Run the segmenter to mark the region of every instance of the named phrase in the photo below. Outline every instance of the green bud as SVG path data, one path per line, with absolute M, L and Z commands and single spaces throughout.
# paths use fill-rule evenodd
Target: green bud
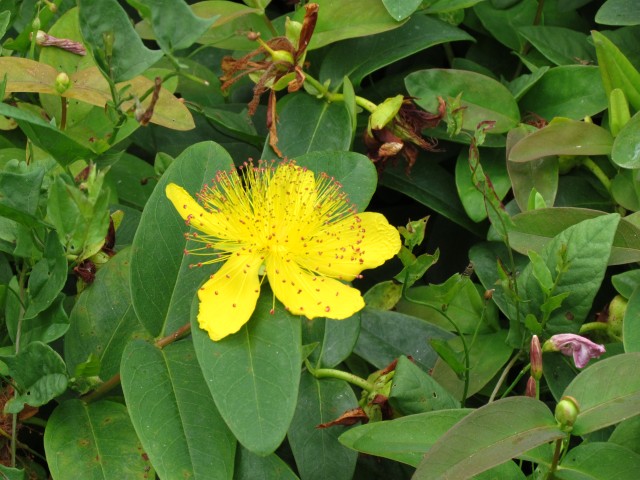
M 609 335 L 613 337 L 622 338 L 623 334 L 623 322 L 627 307 L 628 301 L 623 297 L 618 295 L 609 303 L 607 323 Z
M 557 405 L 555 411 L 555 417 L 563 430 L 570 431 L 573 427 L 579 413 L 579 406 L 577 401 L 575 398 L 568 396 L 563 396 L 559 403 Z
M 60 94 L 62 94 L 69 88 L 70 84 L 70 80 L 68 76 L 65 72 L 62 72 L 57 75 L 55 82 L 55 87 L 56 91 Z
M 39 30 L 41 26 L 41 22 L 39 17 L 36 17 L 33 21 L 31 25 L 33 31 L 35 31 Z
M 381 130 L 383 128 L 398 114 L 404 100 L 404 96 L 400 94 L 394 97 L 386 99 L 386 100 L 377 106 L 377 107 L 371 115 L 369 119 L 369 129 Z
M 298 45 L 302 28 L 302 23 L 296 21 L 292 21 L 288 16 L 285 22 L 285 35 L 288 40 L 298 49 Z
M 622 128 L 627 124 L 630 119 L 630 114 L 629 105 L 623 90 L 616 88 L 609 93 L 609 127 L 612 135 L 616 137 Z
M 535 380 L 540 380 L 543 374 L 542 353 L 540 342 L 537 335 L 533 335 L 531 340 L 530 347 L 530 353 L 531 375 Z
M 279 63 L 286 63 L 292 65 L 294 63 L 292 54 L 285 50 L 277 50 L 271 52 L 272 61 Z

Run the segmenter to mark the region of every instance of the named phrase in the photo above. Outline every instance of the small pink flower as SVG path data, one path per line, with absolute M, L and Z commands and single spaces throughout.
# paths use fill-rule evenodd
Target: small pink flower
M 605 346 L 597 344 L 584 337 L 574 334 L 558 334 L 551 337 L 544 345 L 543 351 L 559 351 L 567 356 L 573 355 L 574 362 L 577 368 L 584 368 L 591 358 L 597 358 L 605 352 Z

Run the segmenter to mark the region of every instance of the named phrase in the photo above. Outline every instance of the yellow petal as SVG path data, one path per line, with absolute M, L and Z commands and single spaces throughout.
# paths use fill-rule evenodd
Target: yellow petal
M 325 317 L 333 319 L 346 319 L 364 307 L 364 301 L 359 291 L 335 279 L 311 274 L 304 271 L 293 261 L 288 261 L 283 257 L 272 255 L 267 257 L 266 268 L 270 285 L 275 295 L 291 313 L 305 316 L 310 319 L 318 317 Z
M 313 172 L 293 164 L 281 164 L 276 169 L 269 183 L 269 187 L 265 197 L 271 201 L 271 210 L 274 217 L 272 222 L 285 228 L 290 225 L 299 226 L 299 222 L 291 221 L 305 219 L 310 215 L 313 215 L 317 197 L 315 177 Z
M 166 186 L 165 192 L 167 197 L 172 203 L 182 218 L 195 228 L 207 234 L 218 237 L 224 238 L 224 230 L 217 219 L 215 214 L 207 211 L 195 201 L 193 197 L 183 188 L 173 183 L 171 183 Z
M 308 270 L 345 280 L 352 280 L 363 270 L 379 266 L 392 257 L 400 250 L 401 242 L 398 230 L 389 224 L 385 217 L 381 214 L 372 212 L 363 212 L 324 227 L 308 241 L 303 249 L 295 252 L 295 261 Z
M 208 332 L 211 339 L 216 341 L 236 332 L 248 321 L 254 310 L 259 295 L 260 285 L 258 273 L 263 261 L 260 256 L 233 254 L 213 276 L 198 290 L 198 296 L 200 301 L 198 317 L 198 322 L 201 328 Z

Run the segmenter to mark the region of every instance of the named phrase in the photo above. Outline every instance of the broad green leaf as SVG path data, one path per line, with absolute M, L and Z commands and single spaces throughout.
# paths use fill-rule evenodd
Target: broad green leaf
M 115 256 L 97 272 L 94 283 L 83 291 L 79 296 L 70 315 L 70 327 L 64 341 L 64 353 L 69 372 L 73 376 L 77 366 L 87 360 L 92 353 L 100 360 L 100 377 L 105 381 L 119 372 L 122 353 L 130 340 L 148 336 L 134 312 L 131 304 L 130 281 L 130 249 L 126 249 Z
M 331 88 L 336 90 L 342 83 L 345 75 L 354 85 L 358 86 L 366 76 L 383 67 L 408 56 L 436 45 L 448 42 L 474 39 L 463 31 L 433 17 L 422 15 L 416 15 L 398 29 L 377 35 L 343 41 L 332 46 L 328 51 L 321 64 L 319 77 L 321 82 L 331 80 Z M 347 57 L 352 61 L 344 61 Z
M 586 34 L 567 28 L 541 25 L 519 27 L 518 32 L 522 35 L 538 50 L 548 59 L 557 65 L 573 65 L 583 63 L 592 63 L 595 59 L 595 51 L 592 45 L 588 43 Z
M 44 446 L 48 465 L 54 480 L 100 479 L 107 480 L 122 478 L 143 480 L 152 477 L 154 473 L 134 430 L 126 407 L 120 403 L 105 400 L 87 405 L 78 399 L 70 399 L 59 405 L 48 420 L 44 436 Z
M 495 125 L 488 133 L 503 133 L 516 126 L 520 119 L 520 113 L 515 99 L 506 87 L 493 79 L 477 73 L 462 70 L 444 69 L 429 69 L 411 73 L 405 79 L 405 85 L 409 94 L 416 99 L 416 103 L 427 111 L 436 112 L 438 108 L 438 97 L 442 97 L 445 101 L 449 98 L 454 98 L 461 94 L 461 106 L 465 109 L 463 113 L 463 129 L 474 131 L 479 122 L 488 121 L 495 121 Z
M 400 26 L 403 22 L 398 22 L 390 16 L 381 0 L 315 0 L 319 6 L 317 23 L 308 50 L 318 49 L 326 45 L 346 39 L 371 35 L 394 29 Z M 294 20 L 302 22 L 304 14 L 304 9 L 298 9 L 294 16 L 288 15 Z
M 447 331 L 456 330 L 443 314 L 453 321 L 463 334 L 484 333 L 491 333 L 491 326 L 496 326 L 497 318 L 497 312 L 494 307 L 483 299 L 479 290 L 479 286 L 470 281 L 457 278 L 463 282 L 462 286 L 455 285 L 451 288 L 458 288 L 452 299 L 444 300 L 441 287 L 448 284 L 423 286 L 414 287 L 408 290 L 407 295 L 411 300 L 403 297 L 397 304 L 396 311 L 422 319 Z M 446 302 L 446 312 L 442 311 L 443 302 Z
M 337 151 L 346 151 L 350 149 L 352 134 L 350 117 L 342 101 L 330 103 L 307 94 L 299 92 L 286 97 L 279 104 L 277 132 L 278 138 L 277 147 L 285 157 L 294 158 L 309 152 L 330 150 Z M 262 153 L 262 158 L 267 159 L 277 158 L 276 154 L 267 142 Z
M 382 0 L 385 7 L 391 16 L 397 21 L 401 21 L 408 17 L 416 11 L 421 4 L 423 0 Z
M 426 13 L 432 14 L 445 13 L 449 13 L 449 12 L 470 7 L 485 0 L 430 0 L 422 7 L 426 7 L 424 11 Z
M 595 21 L 600 24 L 609 25 L 636 25 L 640 24 L 640 13 L 637 8 L 637 4 L 632 0 L 607 0 L 599 9 L 595 16 Z
M 640 286 L 640 269 L 634 269 L 617 274 L 611 276 L 611 282 L 616 291 L 625 298 L 629 299 L 637 287 Z
M 419 203 L 430 208 L 473 233 L 481 235 L 483 230 L 468 218 L 457 194 L 453 176 L 437 163 L 424 158 L 419 158 L 410 175 L 407 174 L 403 166 L 387 167 L 380 179 L 382 185 L 402 193 L 415 200 Z
M 435 326 L 429 324 L 417 318 L 390 311 L 381 311 L 365 308 L 361 314 L 361 330 L 354 352 L 379 369 L 384 368 L 401 355 L 411 355 L 415 362 L 426 370 L 432 369 L 438 357 L 428 342 L 430 338 L 451 338 L 451 334 Z
M 206 106 L 203 107 L 203 112 L 207 119 L 218 129 L 225 134 L 256 146 L 258 148 L 262 148 L 265 139 L 257 133 L 256 129 L 249 116 L 246 109 L 246 105 L 242 104 L 240 105 L 222 105 L 217 108 Z
M 509 2 L 515 4 L 509 8 L 500 8 L 493 2 L 485 1 L 479 3 L 472 8 L 483 25 L 491 34 L 494 38 L 514 51 L 519 51 L 523 46 L 525 41 L 518 32 L 520 27 L 534 25 L 537 6 L 535 1 L 523 0 L 525 1 Z
M 90 149 L 82 145 L 75 140 L 29 111 L 20 109 L 1 102 L 0 107 L 0 114 L 15 119 L 20 127 L 31 142 L 53 156 L 57 162 L 64 166 L 68 165 L 79 159 L 92 159 L 95 155 Z
M 549 334 L 562 333 L 576 333 L 579 326 L 588 315 L 605 273 L 615 234 L 620 218 L 618 214 L 609 214 L 586 220 L 567 228 L 557 235 L 538 252 L 554 276 L 555 286 L 552 295 L 570 294 L 562 303 L 561 308 L 552 313 L 545 328 Z M 518 277 L 518 291 L 523 296 L 520 311 L 523 319 L 528 313 L 539 317 L 545 297 L 533 273 L 533 267 L 530 263 Z
M 446 390 L 441 386 L 429 375 L 403 355 L 399 357 L 394 376 L 391 391 L 389 397 L 389 402 L 394 409 L 406 415 L 416 414 L 436 410 L 453 409 L 461 407 L 459 402 Z
M 236 441 L 217 411 L 197 362 L 192 341 L 185 340 L 174 343 L 161 350 L 155 346 L 140 340 L 134 340 L 128 344 L 123 354 L 121 368 L 122 386 L 132 422 L 152 464 L 161 478 L 232 479 Z
M 473 176 L 470 168 L 468 151 L 464 148 L 458 156 L 455 169 L 456 185 L 459 196 L 467 214 L 472 221 L 479 222 L 487 218 L 487 208 L 483 194 L 473 182 Z M 502 200 L 511 188 L 511 185 L 505 164 L 504 153 L 503 149 L 483 149 L 480 154 L 480 161 L 483 171 L 489 177 L 492 186 L 498 199 Z
M 65 335 L 69 328 L 69 317 L 64 307 L 64 302 L 67 297 L 63 294 L 59 294 L 48 307 L 37 314 L 29 318 L 23 318 L 20 327 L 20 344 L 25 345 L 34 341 L 39 341 L 45 343 L 49 343 Z M 10 337 L 15 342 L 18 327 L 17 323 L 18 315 L 14 315 L 13 318 L 7 315 L 7 329 Z M 66 271 L 66 259 L 65 261 L 65 273 Z
M 56 233 L 53 231 L 48 234 L 44 248 L 43 258 L 36 263 L 31 272 L 28 285 L 29 293 L 29 303 L 25 313 L 25 319 L 30 319 L 35 317 L 39 313 L 43 311 L 53 303 L 64 286 L 67 279 L 67 260 L 64 254 L 64 251 Z
M 623 341 L 625 352 L 640 352 L 640 289 L 635 288 L 633 292 L 628 298 L 628 303 L 625 310 L 622 328 L 623 334 Z
M 617 425 L 609 438 L 608 442 L 623 446 L 633 451 L 638 454 L 640 454 L 640 416 L 636 416 L 623 421 Z
M 471 409 L 454 409 L 450 410 L 441 410 L 406 416 L 388 421 L 370 423 L 356 427 L 342 434 L 339 438 L 340 442 L 346 446 L 355 450 L 372 455 L 384 457 L 416 467 L 424 455 L 439 438 L 448 431 L 459 421 L 471 412 Z
M 611 195 L 616 203 L 626 209 L 634 211 L 640 210 L 640 183 L 638 183 L 638 179 L 640 179 L 640 169 L 620 169 L 611 182 Z
M 301 478 L 308 480 L 320 480 L 328 478 L 350 480 L 353 475 L 358 454 L 341 445 L 337 437 L 345 430 L 339 426 L 317 429 L 317 425 L 335 420 L 343 413 L 357 406 L 357 400 L 350 385 L 341 380 L 331 379 L 315 379 L 308 372 L 304 372 L 301 378 L 296 410 L 287 435 Z
M 289 466 L 275 454 L 271 454 L 265 457 L 259 456 L 238 445 L 236 452 L 236 460 L 234 472 L 234 480 L 254 480 L 261 477 L 272 480 L 298 480 L 298 478 L 293 472 Z
M 25 480 L 25 470 L 16 468 L 8 467 L 9 466 L 0 465 L 0 473 L 3 477 L 3 479 L 8 480 Z M 2 13 L 10 13 L 6 11 Z
M 571 120 L 567 120 L 551 124 L 527 136 L 514 145 L 510 151 L 508 160 L 514 162 L 526 162 L 554 155 L 606 155 L 611 153 L 613 138 L 607 130 L 594 124 Z
M 549 71 L 549 67 L 545 66 L 544 67 L 540 67 L 530 74 L 523 74 L 507 84 L 508 87 L 517 101 L 520 101 L 523 96 Z
M 337 320 L 319 318 L 309 321 L 303 321 L 302 326 L 303 344 L 308 345 L 313 344 L 317 342 L 320 346 L 312 351 L 308 358 L 314 365 L 326 368 L 330 368 L 334 367 L 347 358 L 352 352 L 358 338 L 360 330 L 360 315 L 357 313 L 347 319 L 336 321 Z
M 133 306 L 142 324 L 154 335 L 174 331 L 183 325 L 189 314 L 192 299 L 199 285 L 213 273 L 210 268 L 188 268 L 193 260 L 182 252 L 187 246 L 184 234 L 189 229 L 164 194 L 167 183 L 174 182 L 194 194 L 219 171 L 228 169 L 234 164 L 228 153 L 220 146 L 212 142 L 203 142 L 189 147 L 174 161 L 161 178 L 146 205 L 132 246 L 131 259 L 131 291 Z
M 5 413 L 19 413 L 23 408 L 25 403 L 36 408 L 45 404 L 65 392 L 67 385 L 66 367 L 61 357 L 49 346 L 41 342 L 36 341 L 27 345 L 15 355 L 1 355 L 0 359 L 8 366 L 10 375 L 17 391 L 14 397 L 7 402 L 4 409 Z
M 146 47 L 134 29 L 129 18 L 124 10 L 116 0 L 78 0 L 79 17 L 82 34 L 87 45 L 90 49 L 96 62 L 105 75 L 111 76 L 115 82 L 128 80 L 140 74 L 163 57 L 162 51 L 151 50 Z
M 599 66 L 606 95 L 608 96 L 614 88 L 620 88 L 624 93 L 626 98 L 636 111 L 640 110 L 640 74 L 627 58 L 612 41 L 602 34 L 596 31 L 592 31 L 592 35 L 595 46 Z
M 553 206 L 558 188 L 558 182 L 559 166 L 557 157 L 552 156 L 526 162 L 515 162 L 507 160 L 507 169 L 512 186 L 513 195 L 521 211 L 527 211 L 529 198 L 533 189 L 541 195 L 548 206 Z M 528 126 L 520 125 L 514 129 L 510 130 L 507 137 L 507 159 L 509 157 L 512 147 L 536 129 Z
M 587 116 L 592 116 L 603 111 L 607 108 L 607 96 L 602 86 L 601 75 L 598 67 L 587 65 L 565 65 L 549 69 L 527 92 L 519 102 L 521 112 L 531 112 L 547 120 L 551 120 L 555 117 L 565 117 L 575 120 L 580 120 Z
M 631 479 L 635 478 L 640 467 L 640 455 L 625 447 L 607 442 L 592 442 L 579 445 L 569 450 L 554 473 L 554 477 L 560 480 L 588 479 L 599 480 L 606 480 Z
M 509 235 L 509 245 L 515 250 L 523 254 L 532 249 L 539 252 L 557 235 L 567 228 L 589 219 L 601 218 L 607 214 L 603 212 L 587 209 L 564 207 L 556 207 L 536 210 L 518 214 L 513 217 L 514 226 Z M 619 224 L 614 237 L 610 254 L 605 254 L 609 265 L 632 263 L 640 260 L 640 231 L 631 223 L 623 219 Z
M 640 112 L 634 115 L 628 123 L 622 128 L 614 141 L 611 153 L 611 160 L 617 165 L 623 168 L 630 169 L 635 169 L 640 168 L 640 151 L 637 146 L 640 145 Z
M 189 47 L 207 30 L 218 17 L 214 16 L 208 19 L 202 19 L 195 15 L 184 0 L 126 0 L 139 11 L 142 17 L 150 23 L 155 35 L 155 39 L 163 51 L 171 52 Z
M 24 163 L 19 163 L 15 160 L 9 160 L 0 173 L 0 215 L 20 223 L 26 226 L 31 226 L 41 222 L 36 215 L 40 195 L 40 191 L 45 172 L 41 167 Z
M 472 336 L 466 336 L 467 345 L 471 347 L 469 353 L 469 385 L 466 398 L 482 390 L 508 361 L 513 350 L 506 342 L 506 330 L 501 330 L 496 333 L 477 335 L 471 344 Z M 449 365 L 439 358 L 432 371 L 432 378 L 457 399 L 462 399 L 464 392 L 464 381 L 459 378 Z M 461 340 L 457 337 L 449 341 L 449 345 L 458 353 L 459 357 L 463 362 L 463 349 Z
M 110 168 L 106 178 L 115 184 L 120 203 L 137 208 L 141 210 L 143 209 L 157 183 L 156 177 L 153 166 L 141 159 L 125 152 Z
M 204 330 L 200 329 L 196 320 L 197 300 L 192 309 L 192 332 L 197 358 L 218 410 L 237 439 L 246 449 L 263 456 L 272 453 L 280 444 L 284 438 L 294 414 L 300 378 L 301 352 L 301 330 L 300 323 L 304 319 L 288 314 L 281 305 L 276 306 L 274 315 L 269 313 L 272 307 L 272 293 L 264 291 L 249 322 L 237 333 L 216 342 L 212 341 Z
M 640 353 L 632 352 L 613 356 L 600 361 L 590 366 L 578 375 L 565 390 L 564 395 L 569 395 L 576 399 L 580 407 L 580 411 L 572 431 L 573 435 L 583 435 L 616 423 L 640 414 L 640 379 L 636 374 Z
M 472 412 L 445 433 L 428 451 L 419 465 L 413 478 L 417 480 L 423 480 L 435 478 L 468 478 L 505 462 L 537 446 L 565 437 L 565 433 L 558 429 L 556 421 L 546 405 L 540 401 L 527 397 L 511 397 L 488 404 Z
M 378 176 L 375 167 L 369 159 L 363 155 L 355 152 L 335 151 L 322 151 L 305 153 L 295 158 L 297 164 L 308 168 L 317 173 L 325 173 L 339 181 L 348 197 L 348 201 L 356 206 L 358 211 L 363 211 L 369 203 L 376 189 Z

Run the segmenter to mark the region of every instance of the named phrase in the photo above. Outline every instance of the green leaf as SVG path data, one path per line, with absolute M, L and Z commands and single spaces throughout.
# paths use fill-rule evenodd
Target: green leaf
M 520 100 L 519 107 L 522 112 L 532 112 L 547 120 L 557 117 L 564 117 L 576 120 L 599 113 L 606 109 L 608 104 L 606 95 L 603 88 L 599 67 L 587 65 L 566 65 L 549 69 L 538 82 L 534 84 Z
M 559 166 L 557 157 L 553 156 L 525 162 L 519 162 L 507 161 L 507 169 L 512 185 L 513 194 L 520 210 L 524 212 L 528 210 L 529 197 L 534 188 L 542 196 L 548 206 L 553 206 L 558 188 L 558 180 Z M 533 127 L 521 125 L 514 129 L 510 130 L 507 137 L 507 159 L 513 146 L 533 131 Z
M 406 23 L 397 29 L 381 34 L 348 40 L 335 44 L 329 49 L 320 66 L 319 80 L 323 82 L 329 79 L 331 89 L 335 91 L 343 82 L 343 77 L 347 76 L 354 85 L 358 86 L 366 76 L 382 68 L 410 55 L 442 43 L 466 40 L 470 41 L 474 39 L 465 32 L 433 17 L 422 15 L 415 15 Z M 399 3 L 392 0 L 393 5 Z M 320 8 L 320 16 L 324 12 Z M 351 61 L 344 61 L 347 57 Z
M 611 160 L 617 165 L 623 168 L 630 169 L 635 169 L 640 168 L 640 150 L 637 148 L 640 143 L 640 112 L 634 115 L 631 119 L 620 131 L 613 144 L 611 155 Z
M 604 212 L 587 209 L 568 207 L 556 207 L 536 210 L 515 215 L 513 219 L 514 227 L 510 232 L 509 241 L 511 248 L 522 253 L 532 250 L 539 252 L 548 244 L 551 239 L 570 226 L 575 225 L 585 220 L 600 218 L 606 215 Z M 631 223 L 622 218 L 616 230 L 608 260 L 608 265 L 613 265 L 631 263 L 640 260 L 640 248 L 639 229 Z
M 408 17 L 416 11 L 422 2 L 422 0 L 382 0 L 385 7 L 391 16 L 397 21 L 401 21 Z
M 47 308 L 29 319 L 23 318 L 20 331 L 20 343 L 24 345 L 34 341 L 39 341 L 45 343 L 49 343 L 61 337 L 66 333 L 70 326 L 69 319 L 64 307 L 64 302 L 67 297 L 63 294 L 59 294 Z M 12 319 L 7 318 L 7 327 L 10 336 L 15 343 L 18 325 L 13 323 Z
M 127 14 L 116 0 L 78 0 L 80 26 L 84 40 L 89 47 L 97 63 L 106 76 L 112 77 L 115 82 L 128 80 L 140 74 L 163 57 L 162 51 L 156 51 L 148 49 L 135 31 Z
M 271 454 L 265 457 L 254 454 L 241 446 L 238 446 L 236 453 L 236 460 L 233 479 L 238 480 L 254 480 L 261 477 L 274 480 L 298 480 L 298 478 L 293 472 L 288 465 L 275 454 Z
M 403 22 L 398 22 L 390 16 L 382 1 L 358 0 L 344 0 L 337 2 L 330 0 L 319 0 L 315 1 L 319 6 L 319 13 L 315 29 L 308 50 L 318 49 L 328 44 L 351 38 L 368 36 L 394 29 L 400 26 Z M 298 9 L 291 19 L 302 22 L 304 14 L 304 9 Z
M 438 110 L 438 97 L 445 99 L 454 98 L 461 94 L 461 107 L 466 108 L 463 112 L 463 129 L 473 131 L 480 122 L 487 121 L 495 121 L 495 126 L 488 132 L 494 134 L 506 132 L 520 121 L 520 114 L 517 103 L 508 89 L 497 81 L 489 77 L 470 71 L 447 69 L 430 69 L 414 72 L 405 77 L 405 85 L 410 96 L 416 97 L 416 103 L 426 110 L 434 112 Z
M 66 367 L 61 357 L 49 346 L 41 342 L 32 342 L 20 350 L 18 354 L 10 356 L 0 355 L 0 359 L 9 367 L 9 373 L 17 389 L 16 395 L 6 403 L 5 413 L 19 413 L 23 408 L 25 403 L 34 407 L 38 407 L 47 403 L 54 398 L 65 392 L 67 385 Z
M 361 313 L 361 330 L 354 352 L 379 369 L 384 368 L 401 355 L 410 354 L 416 363 L 426 370 L 432 369 L 437 359 L 437 355 L 427 342 L 431 337 L 449 339 L 452 335 L 444 330 L 429 324 L 417 318 L 390 311 L 386 312 L 365 308 Z
M 379 180 L 382 185 L 402 193 L 421 204 L 430 208 L 473 233 L 481 235 L 482 230 L 473 222 L 469 220 L 457 194 L 453 176 L 437 163 L 422 159 L 411 169 L 411 175 L 408 175 L 402 166 L 387 167 Z
M 436 410 L 453 409 L 461 407 L 459 402 L 452 396 L 428 374 L 422 370 L 405 356 L 400 356 L 396 366 L 389 401 L 392 407 L 406 415 L 416 414 Z
M 633 0 L 607 0 L 599 9 L 595 16 L 595 21 L 600 24 L 621 26 L 622 25 L 636 25 L 640 24 L 640 12 L 638 12 L 637 5 Z
M 438 439 L 448 431 L 459 421 L 471 412 L 471 409 L 454 409 L 452 410 L 441 410 L 402 417 L 390 421 L 376 422 L 356 427 L 342 434 L 339 438 L 340 442 L 348 447 L 361 452 L 394 460 L 416 467 L 424 455 Z
M 627 58 L 612 41 L 602 34 L 596 31 L 592 31 L 592 35 L 596 50 L 597 57 L 603 84 L 607 98 L 613 89 L 618 88 L 624 92 L 626 98 L 636 111 L 640 110 L 640 74 Z
M 0 474 L 2 475 L 4 480 L 25 480 L 25 470 L 21 469 L 13 468 L 6 466 L 0 464 Z M 2 13 L 10 13 L 6 11 Z
M 640 289 L 636 288 L 628 298 L 628 303 L 625 310 L 622 328 L 624 348 L 625 352 L 640 352 Z
M 172 52 L 190 47 L 196 41 L 202 36 L 217 19 L 217 15 L 207 19 L 202 19 L 195 15 L 186 3 L 182 0 L 127 0 L 127 2 L 139 11 L 142 17 L 150 23 L 155 35 L 155 39 L 163 51 Z
M 132 246 L 131 261 L 132 300 L 134 309 L 142 324 L 154 335 L 174 331 L 180 328 L 189 314 L 192 299 L 198 287 L 213 272 L 207 268 L 188 268 L 192 260 L 183 253 L 187 243 L 183 234 L 189 230 L 165 194 L 165 188 L 168 183 L 174 182 L 193 194 L 199 191 L 204 183 L 215 177 L 216 171 L 227 170 L 233 165 L 231 157 L 222 147 L 212 142 L 203 142 L 187 148 L 170 166 L 157 184 L 146 205 Z
M 0 174 L 0 215 L 4 217 L 20 223 L 26 226 L 31 226 L 42 222 L 35 216 L 40 196 L 40 190 L 45 171 L 39 165 L 32 165 L 28 166 L 24 163 L 16 165 L 14 161 L 9 161 Z
M 510 151 L 508 160 L 514 162 L 526 162 L 554 155 L 610 155 L 613 144 L 613 138 L 607 130 L 594 124 L 570 120 L 553 123 L 532 133 L 516 143 Z
M 66 166 L 79 159 L 92 159 L 95 155 L 90 149 L 82 145 L 64 133 L 27 110 L 22 110 L 4 103 L 0 103 L 0 114 L 15 119 L 26 136 L 37 146 L 53 156 L 60 165 Z
M 523 46 L 525 41 L 519 33 L 519 29 L 523 26 L 528 26 L 536 24 L 535 20 L 537 6 L 536 2 L 528 1 L 523 1 L 509 2 L 514 5 L 509 8 L 499 8 L 495 1 L 489 2 L 484 1 L 474 6 L 473 10 L 478 17 L 485 29 L 489 31 L 494 38 L 514 51 L 520 51 Z
M 110 167 L 106 178 L 115 184 L 117 191 L 120 203 L 138 208 L 142 210 L 146 204 L 157 182 L 155 177 L 156 175 L 154 169 L 150 164 L 135 156 L 125 153 Z
M 472 412 L 445 433 L 428 451 L 419 465 L 413 478 L 417 480 L 436 478 L 468 478 L 505 462 L 537 446 L 565 437 L 565 433 L 558 429 L 556 421 L 546 405 L 540 401 L 526 397 L 512 397 L 488 404 Z
M 121 370 L 122 386 L 132 422 L 152 464 L 161 478 L 232 479 L 235 452 L 235 440 L 217 411 L 197 362 L 193 344 L 188 340 L 179 341 L 161 349 L 144 341 L 134 340 L 128 344 L 123 354 Z
M 86 361 L 92 353 L 100 360 L 100 377 L 105 380 L 120 372 L 121 355 L 126 345 L 131 339 L 149 337 L 136 316 L 131 304 L 130 281 L 130 249 L 126 249 L 116 255 L 98 271 L 94 283 L 80 294 L 70 316 L 70 329 L 65 337 L 64 348 L 64 355 L 68 365 L 69 372 L 73 375 L 78 365 Z
M 473 182 L 473 176 L 470 169 L 468 152 L 463 148 L 457 158 L 455 172 L 456 185 L 460 199 L 469 218 L 475 222 L 479 222 L 487 218 L 487 208 L 483 194 Z M 501 149 L 483 149 L 480 155 L 480 161 L 483 171 L 490 179 L 492 187 L 499 200 L 502 200 L 512 187 L 508 176 L 504 158 L 504 151 Z
M 324 379 L 318 380 L 305 371 L 301 378 L 296 411 L 287 435 L 301 478 L 308 480 L 320 480 L 328 478 L 350 480 L 353 475 L 357 458 L 357 454 L 341 445 L 338 440 L 343 427 L 315 428 L 320 424 L 329 422 L 336 419 L 344 412 L 357 406 L 357 400 L 350 385 L 344 381 L 333 379 Z
M 199 328 L 196 318 L 197 307 L 192 309 L 192 331 L 196 354 L 206 381 L 220 413 L 231 430 L 242 445 L 254 453 L 265 456 L 273 452 L 283 440 L 295 411 L 300 376 L 301 352 L 301 318 L 289 314 L 280 307 L 276 308 L 274 315 L 269 313 L 272 307 L 272 293 L 263 291 L 251 319 L 240 331 L 217 342 L 212 341 L 204 330 Z
M 341 151 L 346 151 L 350 149 L 352 134 L 349 113 L 342 102 L 329 103 L 305 93 L 296 93 L 288 96 L 279 102 L 277 134 L 278 138 L 277 146 L 285 157 L 294 159 L 301 155 L 309 152 L 330 150 Z M 267 142 L 262 153 L 262 158 L 269 159 L 278 157 Z
M 64 286 L 67 279 L 67 261 L 61 244 L 55 231 L 48 233 L 44 249 L 43 258 L 36 263 L 31 272 L 28 285 L 29 295 L 29 303 L 24 316 L 25 319 L 30 319 L 46 309 L 53 303 Z
M 526 252 L 531 262 L 533 274 L 539 284 L 545 292 L 549 293 L 552 291 L 554 282 L 551 273 L 543 259 L 540 256 L 535 250 L 530 250 Z
M 640 414 L 640 378 L 635 374 L 640 357 L 640 353 L 632 352 L 613 356 L 600 361 L 590 366 L 578 375 L 565 390 L 564 395 L 569 395 L 576 399 L 580 407 L 580 411 L 572 431 L 572 435 L 583 435 L 619 422 L 636 415 Z
M 347 358 L 351 353 L 355 345 L 359 335 L 360 329 L 360 314 L 357 313 L 352 316 L 343 320 L 324 319 L 320 318 L 303 322 L 302 327 L 303 342 L 305 345 L 320 344 L 320 348 L 315 348 L 308 357 L 310 361 L 318 367 L 326 368 L 330 368 L 334 367 Z
M 623 421 L 617 425 L 609 438 L 609 443 L 613 443 L 627 448 L 640 455 L 640 416 L 636 416 Z
M 59 405 L 48 420 L 44 436 L 44 446 L 48 465 L 54 480 L 75 480 L 79 478 L 111 480 L 117 478 L 137 479 L 142 480 L 150 478 L 155 475 L 132 426 L 127 409 L 123 404 L 105 400 L 87 405 L 78 399 L 70 399 Z
M 629 299 L 637 287 L 640 286 L 640 268 L 613 275 L 611 277 L 611 282 L 616 291 L 625 298 Z
M 530 43 L 547 58 L 556 65 L 574 65 L 577 63 L 592 63 L 595 59 L 595 50 L 587 41 L 588 36 L 580 32 L 567 28 L 552 26 L 539 25 L 519 27 L 518 31 Z
M 586 478 L 598 480 L 631 479 L 635 478 L 640 467 L 640 455 L 625 447 L 607 442 L 595 442 L 591 443 L 584 443 L 568 451 L 553 476 L 561 480 L 571 480 L 579 478 Z
M 378 177 L 375 167 L 369 159 L 360 153 L 340 151 L 319 151 L 302 154 L 296 158 L 296 163 L 301 166 L 306 167 L 317 173 L 325 173 L 339 181 L 348 197 L 348 201 L 356 206 L 358 211 L 364 211 L 376 190 Z
M 477 335 L 469 351 L 469 387 L 466 393 L 468 397 L 480 391 L 500 370 L 510 358 L 513 349 L 506 342 L 506 329 L 491 334 Z M 439 359 L 432 371 L 432 377 L 436 381 L 457 399 L 462 399 L 464 391 L 464 381 L 459 378 L 449 365 Z M 463 347 L 458 336 L 448 342 L 461 358 L 463 358 Z M 467 345 L 471 345 L 471 336 L 466 337 Z

